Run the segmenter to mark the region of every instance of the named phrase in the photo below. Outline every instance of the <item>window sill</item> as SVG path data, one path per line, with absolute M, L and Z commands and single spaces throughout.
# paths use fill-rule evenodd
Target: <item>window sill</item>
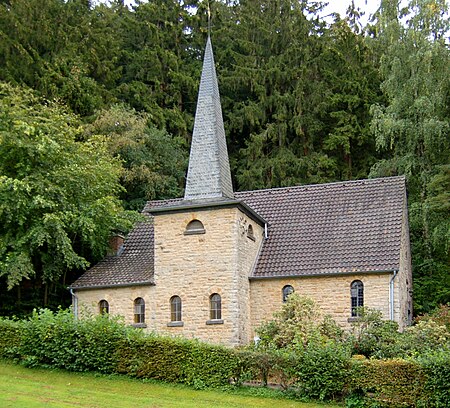
M 131 325 L 133 326 L 131 327 L 138 328 L 145 328 L 148 326 L 144 323 L 135 323 Z
M 355 317 L 350 317 L 346 320 L 350 323 L 355 322 L 357 322 L 361 320 L 361 317 L 357 316 L 353 316 Z
M 205 234 L 206 231 L 204 229 L 202 230 L 188 230 L 184 231 L 184 235 L 196 235 Z
M 184 326 L 184 322 L 182 321 L 172 321 L 167 323 L 167 327 L 182 327 Z
M 224 324 L 224 320 L 220 319 L 215 319 L 211 320 L 207 320 L 206 322 L 206 325 L 215 325 Z

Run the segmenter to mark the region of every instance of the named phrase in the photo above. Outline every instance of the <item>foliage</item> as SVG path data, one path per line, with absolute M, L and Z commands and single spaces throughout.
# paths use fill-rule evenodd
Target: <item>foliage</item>
M 112 155 L 121 159 L 124 169 L 121 176 L 121 183 L 126 190 L 122 195 L 125 205 L 129 208 L 140 210 L 148 200 L 178 197 L 182 195 L 182 190 L 187 164 L 186 150 L 182 139 L 170 136 L 166 131 L 157 129 L 149 124 L 149 115 L 137 112 L 122 105 L 113 105 L 112 107 L 99 113 L 93 123 L 85 127 L 85 135 L 104 135 L 108 149 Z
M 379 311 L 365 308 L 360 308 L 360 318 L 352 324 L 352 330 L 349 336 L 346 340 L 352 346 L 352 354 L 363 355 L 367 357 L 380 359 L 393 358 L 404 358 L 415 357 L 433 350 L 437 350 L 441 348 L 450 347 L 450 332 L 446 326 L 430 317 L 419 319 L 415 325 L 406 328 L 402 333 L 398 332 L 397 324 L 391 321 L 383 320 Z
M 47 309 L 42 309 L 34 312 L 25 325 L 21 334 L 22 340 L 20 348 L 24 364 L 28 366 L 42 366 L 62 368 L 74 371 L 94 371 L 110 373 L 114 372 L 117 364 L 116 352 L 119 344 L 128 334 L 131 329 L 126 327 L 117 320 L 105 315 L 99 315 L 93 318 L 76 321 L 73 314 L 70 310 L 60 310 L 55 313 Z
M 385 157 L 373 166 L 371 176 L 406 174 L 409 194 L 409 212 L 413 253 L 415 308 L 418 313 L 430 311 L 440 303 L 450 302 L 450 270 L 448 259 L 450 244 L 450 221 L 447 194 L 450 181 L 449 164 L 450 134 L 448 92 L 450 85 L 450 54 L 446 38 L 450 29 L 447 2 L 430 0 L 412 0 L 404 10 L 399 10 L 398 1 L 384 0 L 376 18 L 373 45 L 381 53 L 380 66 L 383 81 L 381 87 L 387 103 L 373 105 L 371 109 L 372 117 L 371 127 L 378 148 Z M 402 16 L 407 24 L 401 23 Z
M 324 400 L 336 397 L 344 392 L 348 370 L 350 355 L 350 350 L 342 340 L 343 333 L 332 319 L 328 317 L 322 320 L 313 300 L 293 293 L 288 296 L 286 303 L 279 312 L 274 313 L 273 319 L 261 325 L 257 330 L 260 340 L 256 347 L 255 363 L 260 369 L 262 379 L 265 384 L 270 372 L 277 375 L 286 386 L 294 384 L 299 394 L 309 398 Z
M 320 341 L 322 337 L 319 319 L 320 314 L 314 301 L 306 297 L 302 297 L 295 293 L 293 293 L 288 296 L 286 303 L 284 303 L 280 311 L 274 313 L 273 319 L 262 324 L 256 331 L 260 339 L 258 346 L 264 349 L 293 348 L 306 346 L 309 342 Z
M 81 131 L 77 117 L 68 113 L 59 105 L 37 98 L 30 92 L 1 83 L 0 88 L 0 188 L 0 276 L 6 277 L 8 288 L 18 285 L 24 279 L 35 278 L 43 283 L 58 282 L 67 270 L 82 269 L 89 265 L 89 260 L 100 258 L 105 252 L 110 234 L 114 231 L 127 231 L 136 218 L 135 214 L 123 210 L 117 197 L 121 190 L 119 182 L 120 162 L 109 155 L 103 140 L 94 137 L 84 142 L 80 142 Z
M 429 405 L 434 407 L 443 408 L 447 406 L 450 399 L 450 346 L 447 342 L 447 347 L 441 349 L 431 350 L 422 354 L 417 360 L 421 366 L 426 376 L 425 390 L 427 390 L 429 397 Z
M 365 394 L 371 393 L 370 401 L 375 401 L 381 406 L 391 407 L 410 406 L 415 406 L 425 395 L 424 385 L 425 383 L 425 377 L 420 366 L 417 362 L 397 359 L 389 360 L 352 360 L 352 378 L 349 384 L 354 396 L 357 396 L 359 391 Z
M 425 322 L 432 321 L 436 323 L 441 326 L 445 326 L 450 333 L 450 304 L 443 304 L 440 305 L 429 313 L 426 313 L 417 317 L 415 321 L 419 323 L 425 321 Z
M 4 319 L 0 318 L 0 358 L 7 358 L 14 359 L 20 356 L 20 352 L 19 352 L 21 344 L 20 340 L 21 338 L 21 332 L 23 328 L 22 322 L 16 320 Z
M 345 345 L 335 342 L 329 342 L 322 344 L 313 342 L 308 344 L 302 349 L 297 351 L 298 355 L 297 363 L 294 368 L 292 375 L 296 379 L 295 383 L 299 388 L 300 394 L 313 399 L 325 400 L 334 399 L 345 394 L 349 374 L 350 360 L 350 354 L 348 349 Z
M 352 349 L 352 354 L 363 355 L 367 357 L 390 358 L 398 356 L 399 352 L 399 345 L 398 341 L 400 335 L 397 323 L 389 320 L 384 320 L 380 311 L 362 307 L 358 311 L 359 316 L 356 321 L 352 323 L 351 333 L 347 341 L 351 343 Z
M 196 341 L 151 335 L 136 339 L 127 340 L 121 344 L 119 349 L 118 372 L 125 373 L 141 378 L 149 378 L 187 384 L 199 389 L 212 386 L 220 386 L 227 385 L 237 370 L 239 360 L 233 350 L 218 346 L 214 346 Z
M 318 342 L 314 336 L 312 341 L 296 345 L 297 348 L 261 349 L 260 345 L 242 350 L 238 350 L 207 344 L 194 340 L 158 336 L 152 333 L 148 334 L 125 325 L 118 319 L 103 315 L 76 320 L 69 310 L 60 310 L 55 313 L 44 309 L 34 312 L 30 318 L 22 321 L 0 319 L 0 357 L 13 358 L 29 366 L 59 367 L 75 371 L 94 371 L 106 373 L 120 373 L 144 379 L 152 379 L 186 384 L 197 389 L 228 386 L 230 380 L 239 385 L 246 380 L 262 380 L 266 383 L 274 382 L 282 385 L 287 397 L 313 398 L 322 400 L 335 399 L 350 394 L 348 403 L 358 407 L 366 401 L 389 406 L 423 404 L 427 406 L 443 407 L 448 398 L 448 391 L 450 346 L 443 344 L 424 351 L 413 359 L 368 360 L 362 357 L 350 359 L 349 349 L 345 343 L 330 339 Z

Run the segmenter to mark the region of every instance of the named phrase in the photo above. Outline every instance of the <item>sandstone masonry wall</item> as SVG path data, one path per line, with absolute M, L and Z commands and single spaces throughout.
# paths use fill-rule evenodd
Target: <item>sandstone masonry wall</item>
M 252 280 L 250 285 L 251 297 L 251 324 L 254 331 L 261 323 L 270 319 L 275 311 L 279 310 L 282 305 L 282 288 L 286 285 L 292 285 L 296 293 L 313 299 L 325 315 L 329 314 L 342 328 L 349 328 L 350 324 L 348 320 L 351 316 L 351 306 L 350 285 L 355 280 L 361 280 L 364 285 L 364 306 L 382 311 L 384 318 L 389 319 L 389 281 L 391 274 L 357 274 L 353 275 L 347 275 L 323 277 L 295 278 L 269 279 Z
M 237 208 L 224 208 L 190 211 L 179 213 L 159 214 L 155 216 L 155 295 L 152 303 L 149 327 L 163 333 L 201 339 L 213 343 L 220 343 L 230 345 L 240 345 L 247 341 L 250 330 L 248 326 L 249 319 L 248 302 L 249 283 L 248 277 L 261 241 L 261 231 L 253 221 L 252 223 L 257 239 L 251 240 L 242 234 L 244 228 L 250 223 L 250 219 Z M 222 299 L 222 321 L 211 321 L 209 308 L 210 296 L 216 292 Z M 182 301 L 182 322 L 176 323 L 170 321 L 170 298 L 176 294 Z M 186 235 L 185 230 L 188 223 L 195 219 L 202 221 L 206 233 L 195 235 Z
M 89 314 L 95 315 L 100 313 L 98 302 L 105 299 L 109 304 L 109 313 L 112 315 L 118 315 L 123 316 L 126 324 L 133 324 L 134 320 L 134 300 L 139 297 L 143 298 L 145 302 L 147 315 L 146 320 L 148 317 L 149 307 L 155 287 L 151 286 L 136 286 L 132 287 L 124 287 L 99 289 L 81 290 L 74 292 L 78 298 L 78 311 L 81 316 Z

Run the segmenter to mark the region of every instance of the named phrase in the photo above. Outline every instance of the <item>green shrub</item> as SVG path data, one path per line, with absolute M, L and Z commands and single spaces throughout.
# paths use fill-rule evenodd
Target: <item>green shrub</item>
M 416 406 L 417 402 L 424 398 L 425 394 L 424 386 L 425 382 L 425 376 L 418 362 L 399 359 L 383 360 L 370 360 L 352 359 L 351 364 L 351 374 L 349 377 L 349 391 L 354 395 L 364 395 L 369 399 L 381 406 L 393 407 L 408 406 Z
M 4 319 L 0 318 L 0 358 L 7 358 L 14 359 L 20 357 L 21 335 L 23 328 L 23 323 L 20 321 Z
M 350 354 L 348 349 L 340 344 L 335 342 L 329 342 L 324 344 L 318 343 L 309 343 L 303 350 L 299 350 L 297 362 L 292 374 L 296 378 L 300 393 L 309 398 L 324 400 L 335 398 L 342 395 L 345 391 L 348 376 L 350 367 Z
M 449 406 L 450 398 L 450 348 L 443 348 L 441 349 L 431 351 L 418 357 L 417 361 L 420 365 L 426 377 L 425 388 L 427 395 L 427 406 L 442 408 Z
M 116 352 L 119 343 L 126 335 L 128 329 L 117 320 L 104 315 L 88 319 L 76 320 L 70 310 L 60 310 L 54 313 L 46 308 L 33 312 L 32 316 L 24 323 L 22 337 L 21 351 L 26 365 L 33 366 L 37 365 L 63 368 L 74 371 L 85 371 L 114 372 L 117 364 L 117 357 Z
M 239 356 L 234 350 L 219 346 L 209 345 L 198 341 L 152 335 L 148 335 L 138 339 L 132 339 L 122 342 L 118 350 L 119 359 L 117 371 L 143 378 L 149 378 L 172 382 L 184 383 L 199 388 L 224 385 L 228 384 L 230 379 L 235 377 L 239 370 Z
M 399 342 L 401 334 L 398 331 L 398 323 L 391 321 L 382 319 L 382 314 L 380 311 L 367 308 L 359 308 L 359 317 L 352 325 L 351 333 L 347 340 L 352 347 L 352 354 L 363 355 L 367 357 L 384 358 L 391 358 L 403 356 L 403 351 Z

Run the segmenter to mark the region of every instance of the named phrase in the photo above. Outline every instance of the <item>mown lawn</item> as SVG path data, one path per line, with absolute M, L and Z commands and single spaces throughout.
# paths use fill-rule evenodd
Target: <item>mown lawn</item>
M 262 390 L 240 390 L 236 392 L 213 390 L 194 390 L 184 386 L 145 382 L 120 376 L 99 376 L 94 374 L 72 373 L 60 370 L 40 369 L 31 369 L 0 360 L 0 407 L 22 407 L 26 408 L 41 407 L 54 407 L 137 408 L 141 407 L 152 408 L 175 408 L 179 407 L 212 408 L 256 407 L 281 408 L 334 408 L 338 405 L 324 405 L 250 395 Z

